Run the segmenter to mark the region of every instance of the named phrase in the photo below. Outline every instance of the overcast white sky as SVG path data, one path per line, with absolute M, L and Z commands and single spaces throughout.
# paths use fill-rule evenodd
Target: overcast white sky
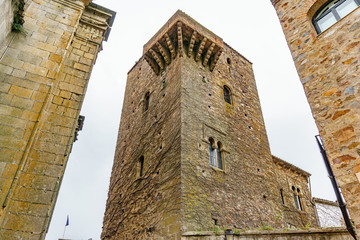
M 133 0 L 96 0 L 95 3 L 116 11 L 117 15 L 110 34 L 109 40 L 103 44 L 103 51 L 100 52 L 91 77 L 81 114 L 86 116 L 84 127 L 73 147 L 60 191 L 48 234 L 46 240 L 62 238 L 67 214 L 70 219 L 70 224 L 66 229 L 65 238 L 76 240 L 100 239 L 103 216 L 121 112 L 127 73 L 141 56 L 143 46 L 179 8 L 217 35 L 252 62 L 270 144 L 272 154 L 281 158 L 311 173 L 312 192 L 313 196 L 332 200 L 335 198 L 314 137 L 318 133 L 313 119 L 275 11 L 269 0 L 224 0 L 220 1 L 210 0 Z

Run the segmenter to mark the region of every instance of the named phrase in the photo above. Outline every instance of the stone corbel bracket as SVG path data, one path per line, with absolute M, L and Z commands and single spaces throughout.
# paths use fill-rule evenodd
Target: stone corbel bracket
M 157 76 L 168 65 L 177 57 L 187 57 L 192 58 L 197 62 L 201 62 L 204 67 L 209 67 L 209 71 L 213 71 L 223 50 L 224 43 L 222 39 L 201 25 L 181 11 L 179 9 L 170 19 L 147 44 L 145 44 L 143 53 L 145 59 Z
M 76 32 L 76 36 L 96 43 L 100 45 L 104 39 L 106 41 L 109 35 L 116 13 L 116 12 L 110 10 L 93 3 L 90 3 L 85 9 L 80 19 L 79 26 Z

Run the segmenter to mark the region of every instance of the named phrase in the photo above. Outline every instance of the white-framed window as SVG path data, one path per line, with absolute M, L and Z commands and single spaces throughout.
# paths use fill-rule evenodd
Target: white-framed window
M 318 34 L 324 31 L 330 27 L 342 18 L 344 17 L 359 6 L 360 6 L 360 0 L 331 0 L 321 7 L 314 16 L 313 19 L 313 24 Z

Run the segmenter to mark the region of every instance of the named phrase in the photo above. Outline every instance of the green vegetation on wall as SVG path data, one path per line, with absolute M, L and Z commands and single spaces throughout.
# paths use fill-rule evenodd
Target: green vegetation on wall
M 24 23 L 24 8 L 25 4 L 24 0 L 13 0 L 14 8 L 14 17 L 12 25 L 12 31 L 18 32 L 22 32 L 24 33 L 23 25 Z

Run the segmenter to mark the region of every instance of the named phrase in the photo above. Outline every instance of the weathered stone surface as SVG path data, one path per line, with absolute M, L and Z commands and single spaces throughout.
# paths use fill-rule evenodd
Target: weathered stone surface
M 343 178 L 347 175 L 347 179 L 341 182 L 346 185 L 339 184 L 344 194 L 351 217 L 358 229 L 360 228 L 360 182 L 355 176 L 358 172 L 354 167 L 360 160 L 356 145 L 360 140 L 359 102 L 360 72 L 359 44 L 360 30 L 360 7 L 355 9 L 319 35 L 312 23 L 312 18 L 322 5 L 328 2 L 324 0 L 272 0 L 289 46 L 300 78 L 302 82 L 314 117 L 336 176 Z
M 352 236 L 348 234 L 346 229 L 342 228 L 332 228 L 314 229 L 308 228 L 310 229 L 298 230 L 291 230 L 287 229 L 279 230 L 240 230 L 240 231 L 235 229 L 233 234 L 225 235 L 223 231 L 213 232 L 187 232 L 182 235 L 181 240 L 221 240 L 225 239 L 234 240 L 259 240 L 257 239 L 266 240 L 292 240 L 296 239 L 307 240 L 319 239 L 324 240 L 353 240 Z
M 101 239 L 182 239 L 181 234 L 188 231 L 203 231 L 212 230 L 216 227 L 256 228 L 260 226 L 287 227 L 303 227 L 307 225 L 317 226 L 314 209 L 307 186 L 309 174 L 298 168 L 279 159 L 275 161 L 271 156 L 251 63 L 245 58 L 226 44 L 218 37 L 183 13 L 178 11 L 144 47 L 144 54 L 133 68 L 129 70 L 116 149 Z M 212 147 L 220 150 L 223 165 L 210 166 L 209 139 L 215 141 Z M 303 205 L 303 210 L 296 209 L 292 189 L 294 185 Z M 224 86 L 230 91 L 230 103 L 225 101 Z M 286 205 L 281 204 L 280 189 L 284 190 Z
M 9 33 L 7 24 L 12 21 L 12 14 L 4 15 L 4 11 L 10 11 L 8 7 L 11 1 L 2 1 L 0 9 L 0 56 L 4 55 L 0 63 L 0 136 L 0 239 L 44 239 L 59 189 L 62 177 L 74 138 L 74 133 L 78 123 L 78 117 L 92 66 L 101 47 L 101 43 L 105 38 L 114 13 L 103 8 L 99 12 L 97 4 L 90 4 L 85 7 L 83 2 L 65 0 L 59 1 L 38 0 L 26 2 L 24 14 L 25 23 L 23 27 L 28 35 Z M 79 56 L 91 56 L 91 58 L 73 60 L 71 56 L 75 53 Z M 14 36 L 13 41 L 3 41 L 3 34 Z

